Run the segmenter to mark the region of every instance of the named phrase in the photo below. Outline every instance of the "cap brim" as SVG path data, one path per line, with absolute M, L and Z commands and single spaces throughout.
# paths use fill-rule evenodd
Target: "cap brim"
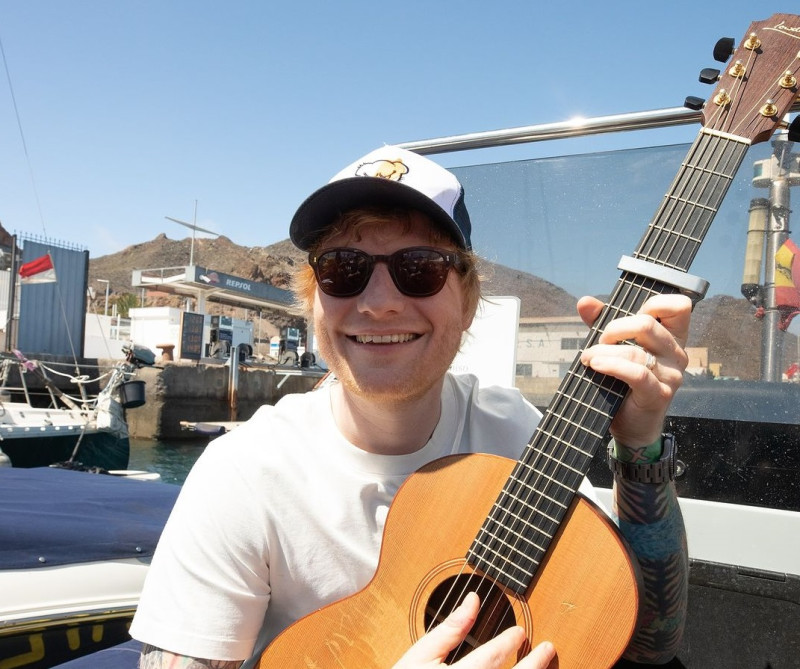
M 313 193 L 300 205 L 290 224 L 290 237 L 293 243 L 303 250 L 309 250 L 324 232 L 340 214 L 353 209 L 368 206 L 397 206 L 416 210 L 425 214 L 458 244 L 459 248 L 467 248 L 462 232 L 447 212 L 432 200 L 415 189 L 400 182 L 382 178 L 358 176 L 343 179 L 327 184 Z

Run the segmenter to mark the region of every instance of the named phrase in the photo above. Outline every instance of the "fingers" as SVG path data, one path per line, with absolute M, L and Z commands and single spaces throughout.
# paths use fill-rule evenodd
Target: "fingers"
M 516 665 L 514 669 L 546 669 L 550 664 L 556 655 L 555 648 L 551 642 L 542 642 L 533 649 L 521 662 Z
M 659 362 L 665 362 L 670 366 L 685 366 L 683 347 L 688 337 L 691 308 L 691 302 L 687 297 L 680 295 L 659 295 L 649 298 L 636 315 L 617 318 L 611 321 L 600 335 L 597 345 L 588 350 L 594 354 L 612 355 L 630 360 L 643 366 L 647 361 L 647 352 L 653 354 Z M 585 297 L 578 301 L 578 312 L 587 324 L 594 322 L 601 312 L 603 305 L 598 299 Z M 610 348 L 623 341 L 633 341 L 645 351 L 634 349 L 622 350 Z M 609 348 L 599 348 L 604 345 Z
M 683 347 L 688 337 L 692 301 L 682 295 L 658 295 L 648 299 L 637 314 L 612 320 L 598 338 L 598 343 L 582 352 L 581 362 L 596 371 L 618 378 L 629 386 L 631 392 L 612 423 L 612 432 L 621 442 L 632 446 L 650 443 L 658 436 L 669 404 L 681 384 L 688 359 Z M 578 305 L 579 312 L 584 321 L 596 319 L 602 309 L 602 303 L 593 298 L 583 298 Z M 636 345 L 620 345 L 620 342 L 635 342 Z
M 682 295 L 657 295 L 648 299 L 644 304 L 637 315 L 646 315 L 656 320 L 670 333 L 680 346 L 684 346 L 688 338 L 690 319 L 692 306 L 689 298 Z M 620 337 L 615 335 L 626 332 L 637 333 L 644 323 L 643 335 L 653 327 L 645 321 L 639 320 L 638 325 L 627 323 L 628 318 L 636 318 L 636 316 L 617 318 L 608 326 L 601 340 L 608 343 L 614 343 L 630 337 Z M 591 325 L 600 314 L 604 305 L 601 301 L 593 297 L 581 297 L 577 304 L 578 312 L 582 319 L 587 325 Z M 645 344 L 637 339 L 637 343 L 641 345 Z
M 408 650 L 394 669 L 410 669 L 418 667 L 436 667 L 442 665 L 448 653 L 463 641 L 476 619 L 479 606 L 479 599 L 476 593 L 468 593 L 462 603 L 440 624 L 420 639 Z
M 591 326 L 600 314 L 604 305 L 601 301 L 596 298 L 588 296 L 584 296 L 578 300 L 577 309 L 580 316 L 587 326 Z
M 412 646 L 395 666 L 394 669 L 431 669 L 445 666 L 444 661 L 450 651 L 457 647 L 465 638 L 476 620 L 479 607 L 479 597 L 474 593 L 469 593 L 460 606 L 456 609 L 439 625 L 424 636 Z M 526 638 L 524 630 L 519 627 L 512 627 L 469 653 L 462 659 L 450 666 L 456 669 L 500 669 L 513 657 Z M 555 655 L 555 649 L 551 643 L 543 642 L 536 647 L 513 668 L 516 669 L 546 669 Z

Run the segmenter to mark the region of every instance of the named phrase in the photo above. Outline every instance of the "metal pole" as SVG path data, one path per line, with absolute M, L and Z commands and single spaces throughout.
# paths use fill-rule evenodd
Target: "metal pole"
M 612 132 L 667 127 L 692 124 L 700 121 L 702 116 L 701 112 L 683 107 L 620 114 L 584 119 L 580 118 L 567 121 L 464 134 L 424 140 L 411 141 L 398 143 L 400 147 L 422 154 L 430 154 L 493 147 Z M 800 111 L 800 99 L 793 104 L 792 111 Z
M 236 421 L 238 417 L 238 390 L 239 368 L 239 351 L 242 344 L 238 344 L 230 350 L 229 365 L 230 365 L 228 393 L 229 397 L 229 416 L 231 421 Z
M 776 262 L 775 255 L 788 236 L 789 228 L 788 224 L 790 211 L 790 186 L 789 179 L 790 167 L 789 160 L 793 143 L 780 138 L 772 142 L 778 165 L 778 174 L 771 182 L 769 195 L 770 205 L 770 214 L 766 239 L 764 285 L 764 333 L 762 339 L 761 380 L 776 382 L 781 381 L 781 367 L 783 355 L 784 332 L 778 328 L 780 315 L 777 309 L 777 303 L 775 295 L 775 276 Z
M 197 200 L 195 200 L 194 209 L 191 244 L 190 249 L 190 266 L 194 266 L 193 259 L 194 245 L 196 232 L 197 228 L 196 226 L 197 212 Z
M 15 313 L 16 293 L 16 287 L 18 266 L 17 257 L 19 250 L 17 244 L 17 237 L 16 234 L 12 236 L 11 261 L 9 281 L 8 306 L 5 333 L 5 351 L 11 351 L 15 346 L 15 322 L 14 317 Z
M 109 293 L 110 287 L 110 280 L 101 279 L 97 279 L 98 282 L 106 283 L 105 294 L 104 315 L 108 314 Z
M 622 114 L 584 119 L 573 119 L 567 121 L 472 133 L 433 139 L 399 143 L 400 147 L 423 154 L 440 153 L 491 147 L 612 132 L 690 124 L 700 120 L 700 112 L 682 107 Z

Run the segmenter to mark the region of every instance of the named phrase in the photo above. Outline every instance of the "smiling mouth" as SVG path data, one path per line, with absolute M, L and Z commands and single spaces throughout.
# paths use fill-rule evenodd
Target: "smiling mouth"
M 401 334 L 381 335 L 371 335 L 367 334 L 363 335 L 357 335 L 354 337 L 357 342 L 363 344 L 380 344 L 405 343 L 419 338 L 419 335 L 410 333 L 405 333 Z

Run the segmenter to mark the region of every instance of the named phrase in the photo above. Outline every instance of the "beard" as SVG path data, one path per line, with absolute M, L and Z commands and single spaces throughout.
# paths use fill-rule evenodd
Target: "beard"
M 320 353 L 346 392 L 358 397 L 387 406 L 400 405 L 422 399 L 434 391 L 439 392 L 444 377 L 461 345 L 463 334 L 460 322 L 448 324 L 442 331 L 429 335 L 431 341 L 426 342 L 419 355 L 411 359 L 395 356 L 369 361 L 368 349 L 363 351 L 364 355 L 352 347 L 379 347 L 383 344 L 355 344 L 346 341 L 346 351 L 340 350 L 335 343 L 334 336 L 324 324 L 324 319 L 318 318 L 315 326 L 317 342 Z M 390 346 L 415 346 L 415 341 L 408 344 L 394 344 Z

